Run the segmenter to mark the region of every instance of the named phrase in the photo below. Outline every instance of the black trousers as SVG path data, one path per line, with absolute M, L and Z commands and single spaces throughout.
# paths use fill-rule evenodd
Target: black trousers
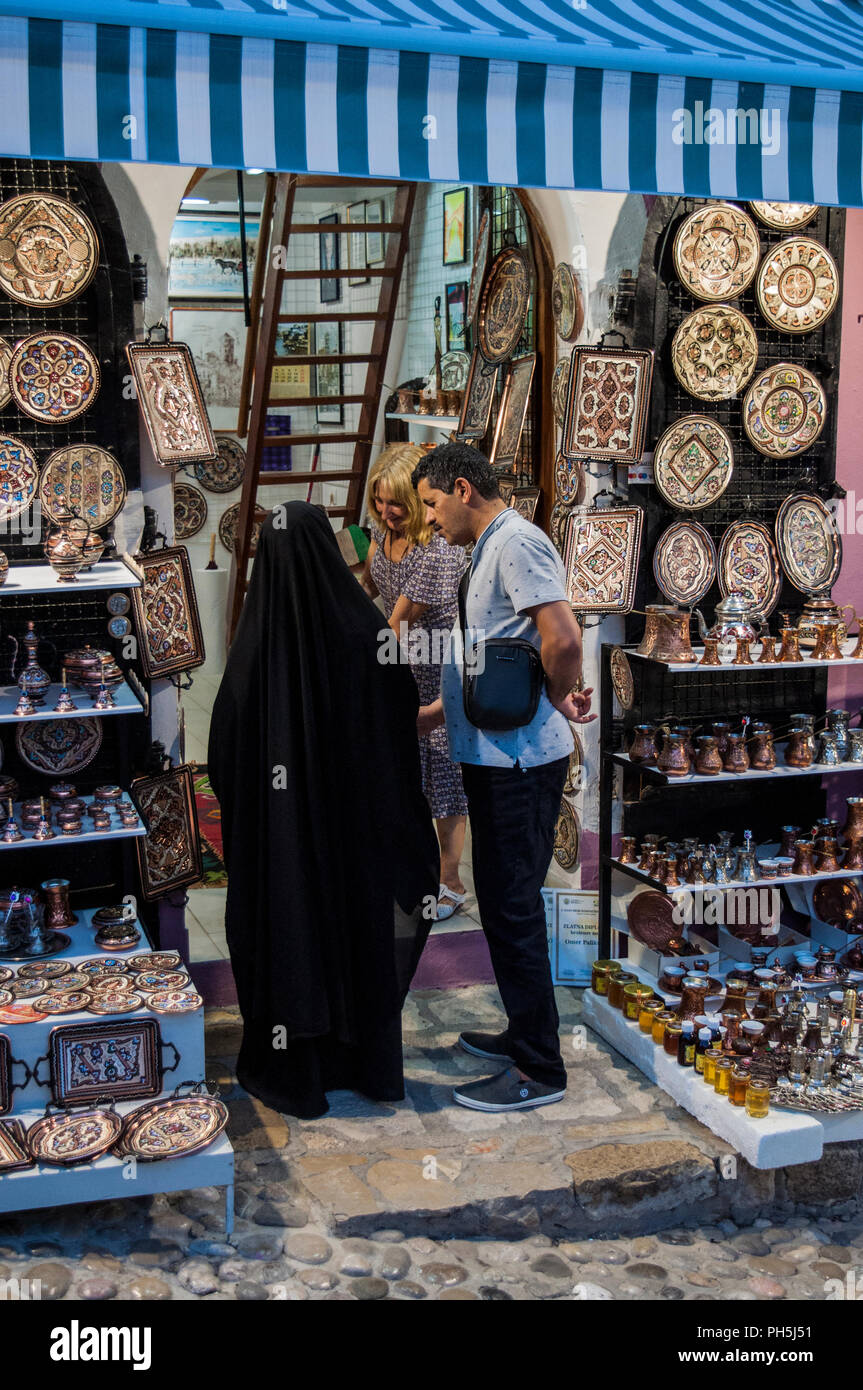
M 533 1080 L 560 1088 L 567 1082 L 558 1038 L 559 1018 L 554 997 L 541 890 L 550 862 L 568 762 L 567 758 L 527 769 L 461 764 L 468 805 L 472 839 L 474 887 L 499 991 L 508 1019 L 507 1035 L 509 1051 L 519 1068 Z

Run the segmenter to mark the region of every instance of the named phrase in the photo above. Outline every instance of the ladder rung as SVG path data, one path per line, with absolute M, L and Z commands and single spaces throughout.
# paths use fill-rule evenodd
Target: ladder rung
M 337 232 L 335 233 L 364 232 L 398 233 L 404 230 L 405 224 L 396 222 L 374 223 L 327 223 L 323 224 L 298 222 L 290 225 L 289 231 L 291 235 L 296 234 L 306 235 Z
M 325 443 L 346 443 L 362 441 L 370 442 L 369 435 L 357 433 L 334 434 L 330 433 L 310 433 L 306 434 L 294 434 L 266 436 L 262 442 L 262 448 L 271 447 Z
M 352 514 L 353 509 L 346 507 L 335 508 L 329 506 L 325 506 L 325 509 L 329 517 L 347 516 Z
M 277 322 L 343 322 L 374 321 L 390 317 L 386 312 L 352 312 L 333 313 L 313 312 L 280 314 Z M 290 357 L 282 359 L 283 364 L 290 364 Z
M 361 404 L 372 401 L 374 397 L 362 395 L 331 395 L 327 396 L 287 397 L 270 397 L 267 401 L 267 407 L 284 406 L 287 401 L 292 407 L 311 406 L 326 404 Z
M 289 358 L 282 356 L 273 356 L 270 360 L 271 366 L 298 365 L 311 365 L 319 363 L 329 363 L 358 364 L 364 362 L 375 362 L 381 360 L 381 354 L 360 354 L 362 353 L 345 354 L 295 355 L 291 354 Z
M 259 486 L 264 486 L 271 482 L 281 484 L 294 482 L 301 483 L 306 483 L 314 481 L 349 481 L 363 478 L 363 473 L 357 470 L 345 471 L 318 470 L 312 471 L 293 472 L 289 470 L 264 470 L 259 475 Z
M 372 278 L 393 277 L 397 272 L 396 268 L 357 267 L 351 269 L 283 270 L 279 273 L 282 281 L 318 280 L 336 278 Z

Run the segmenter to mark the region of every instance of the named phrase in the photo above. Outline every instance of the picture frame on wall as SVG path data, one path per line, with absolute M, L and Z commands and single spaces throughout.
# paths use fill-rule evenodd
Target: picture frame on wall
M 340 269 L 340 233 L 324 230 L 319 235 L 319 267 L 321 271 Z M 320 282 L 320 303 L 335 303 L 341 299 L 341 286 L 339 278 L 322 278 Z M 339 213 L 331 213 L 319 218 L 318 224 L 325 227 L 340 223 Z
M 290 358 L 299 355 L 310 356 L 310 322 L 290 322 L 279 325 L 275 341 L 275 356 L 284 360 L 284 366 L 281 362 L 272 368 L 270 398 L 287 399 L 295 397 L 308 397 L 311 393 L 311 368 L 309 364 L 291 365 Z
M 469 204 L 468 203 L 469 191 L 467 187 L 446 191 L 443 196 L 443 266 L 465 263 L 467 254 L 467 233 Z
M 235 432 L 237 428 L 247 331 L 242 305 L 196 305 L 171 308 L 169 326 L 171 340 L 186 343 L 192 353 L 201 390 L 214 431 Z
M 170 298 L 192 299 L 227 298 L 243 299 L 242 252 L 239 215 L 235 214 L 221 214 L 213 216 L 182 215 L 175 220 L 170 239 L 168 257 L 168 294 Z M 246 245 L 249 282 L 251 282 L 260 230 L 259 219 L 246 219 Z
M 384 262 L 385 258 L 386 235 L 382 232 L 366 232 L 366 262 L 368 266 L 376 265 Z M 367 223 L 384 223 L 384 201 L 380 199 L 366 201 L 366 214 L 365 219 Z
M 352 271 L 365 271 L 367 267 L 367 252 L 366 235 L 364 231 L 348 233 L 348 269 Z M 364 201 L 348 205 L 348 223 L 364 223 L 366 219 L 366 204 Z M 349 286 L 354 287 L 368 283 L 369 277 L 365 275 L 351 275 L 348 279 Z
M 320 362 L 315 365 L 316 395 L 338 397 L 343 394 L 343 371 L 341 362 Z M 337 321 L 329 322 L 322 322 L 315 323 L 315 351 L 317 355 L 341 353 L 341 323 Z M 341 402 L 336 402 L 331 405 L 320 403 L 316 404 L 316 419 L 318 423 L 343 424 L 343 408 Z
M 490 457 L 493 466 L 515 468 L 521 437 L 530 400 L 531 387 L 536 363 L 536 354 L 529 354 L 509 364 L 506 371 Z
M 469 351 L 469 334 L 466 311 L 467 295 L 467 282 L 448 283 L 445 288 L 447 335 L 447 351 Z

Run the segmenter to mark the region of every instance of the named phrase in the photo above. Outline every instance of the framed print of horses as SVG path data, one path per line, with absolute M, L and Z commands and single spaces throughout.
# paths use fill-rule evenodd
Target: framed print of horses
M 201 217 L 183 215 L 175 220 L 169 246 L 169 297 L 176 299 L 242 298 L 243 287 L 240 221 L 237 215 L 221 215 Z M 247 219 L 245 224 L 249 284 L 252 279 L 260 227 L 259 220 Z

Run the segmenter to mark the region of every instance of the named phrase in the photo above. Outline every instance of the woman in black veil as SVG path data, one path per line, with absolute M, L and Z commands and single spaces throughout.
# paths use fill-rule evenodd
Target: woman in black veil
M 388 630 L 382 616 L 348 571 L 325 513 L 303 502 L 278 506 L 262 528 L 248 592 L 212 714 L 208 758 L 210 780 L 221 807 L 225 861 L 228 873 L 226 933 L 245 1028 L 236 1072 L 243 1087 L 273 1109 L 310 1119 L 326 1112 L 328 1090 L 351 1087 L 381 1102 L 404 1098 L 400 1011 L 429 929 L 438 887 L 438 851 L 427 803 L 422 795 L 416 728 L 418 697 L 409 666 L 378 660 Z

